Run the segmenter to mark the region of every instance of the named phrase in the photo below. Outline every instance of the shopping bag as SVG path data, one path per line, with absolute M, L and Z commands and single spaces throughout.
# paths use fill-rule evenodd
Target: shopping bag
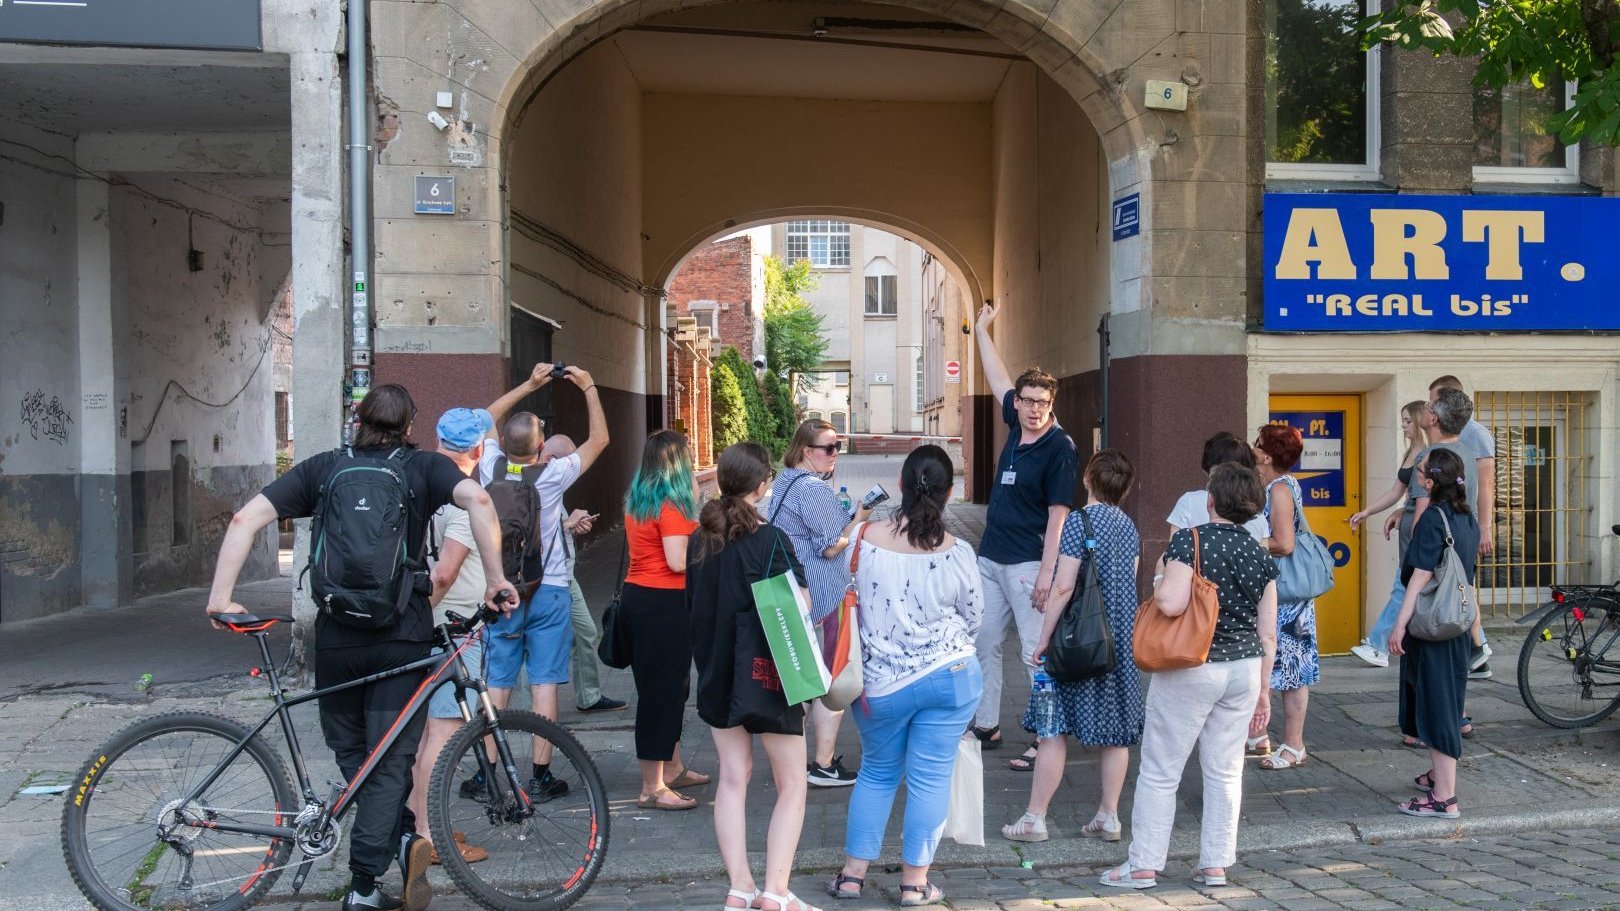
M 792 573 L 791 564 L 782 548 L 779 534 L 763 578 L 751 584 L 752 594 L 788 705 L 794 705 L 824 696 L 828 691 L 832 678 L 822 659 L 819 637 L 811 619 L 809 598 Z M 772 574 L 778 562 L 779 552 L 781 573 Z
M 959 844 L 984 846 L 984 786 L 981 744 L 976 738 L 964 737 L 959 739 L 956 759 L 952 775 L 947 814 L 942 835 L 951 838 Z
M 851 577 L 843 600 L 834 615 L 823 623 L 835 623 L 832 653 L 827 656 L 831 680 L 828 692 L 823 698 L 823 706 L 832 711 L 843 711 L 859 698 L 864 688 L 863 658 L 857 616 L 858 600 L 856 577 L 859 561 L 859 549 L 866 526 L 863 522 L 852 544 Z

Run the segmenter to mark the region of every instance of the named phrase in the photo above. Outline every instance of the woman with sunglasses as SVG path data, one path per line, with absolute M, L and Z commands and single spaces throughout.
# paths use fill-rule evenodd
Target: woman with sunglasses
M 796 431 L 784 456 L 784 469 L 775 480 L 767 513 L 768 521 L 782 530 L 793 543 L 795 554 L 806 573 L 813 620 L 819 624 L 834 613 L 841 601 L 849 580 L 847 557 L 843 556 L 855 527 L 869 517 L 871 510 L 857 506 L 853 517 L 844 512 L 831 481 L 843 443 L 830 423 L 819 419 L 804 420 Z M 814 754 L 808 770 L 809 784 L 825 787 L 853 786 L 857 774 L 844 768 L 834 749 L 843 712 L 828 711 L 818 700 L 810 710 L 814 730 Z M 829 646 L 837 631 L 835 622 L 822 625 Z

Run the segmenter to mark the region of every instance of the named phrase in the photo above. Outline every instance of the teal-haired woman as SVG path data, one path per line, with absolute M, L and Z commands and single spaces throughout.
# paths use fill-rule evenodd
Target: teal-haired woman
M 693 466 L 686 436 L 671 430 L 660 430 L 648 438 L 639 468 L 626 495 L 625 516 L 629 568 L 623 586 L 616 637 L 628 651 L 637 694 L 635 745 L 643 780 L 638 805 L 644 809 L 685 810 L 694 808 L 698 803 L 680 790 L 709 783 L 709 777 L 685 768 L 680 755 L 680 740 L 692 660 L 685 593 L 688 536 L 697 528 L 698 505 Z

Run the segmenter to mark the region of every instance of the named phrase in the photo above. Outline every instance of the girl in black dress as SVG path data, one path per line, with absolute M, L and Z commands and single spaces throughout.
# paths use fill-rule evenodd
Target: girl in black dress
M 1414 616 L 1418 594 L 1438 569 L 1447 548 L 1445 542 L 1448 525 L 1453 540 L 1452 555 L 1463 563 L 1469 583 L 1473 584 L 1480 531 L 1469 507 L 1462 459 L 1453 450 L 1434 449 L 1418 465 L 1420 483 L 1429 493 L 1413 525 L 1412 540 L 1406 552 L 1402 574 L 1406 584 L 1405 597 L 1390 641 L 1390 654 L 1400 656 L 1400 724 L 1403 734 L 1427 743 L 1434 766 L 1414 781 L 1426 794 L 1398 806 L 1406 815 L 1457 818 L 1456 772 L 1463 742 L 1456 719 L 1462 716 L 1472 643 L 1468 630 L 1447 641 L 1426 641 L 1407 635 L 1407 627 Z
M 767 493 L 773 476 L 768 452 L 758 444 L 745 442 L 728 447 L 718 458 L 717 477 L 721 497 L 703 505 L 699 529 L 690 537 L 686 584 L 693 654 L 698 670 L 697 707 L 699 716 L 711 727 L 719 762 L 719 782 L 714 801 L 715 833 L 730 882 L 726 908 L 755 908 L 764 911 L 816 911 L 789 892 L 788 884 L 805 814 L 807 779 L 802 706 L 787 704 L 752 597 L 752 584 L 787 567 L 804 585 L 804 573 L 785 534 L 765 521 L 755 506 Z M 777 795 L 767 836 L 763 892 L 759 890 L 749 866 L 746 839 L 745 797 L 751 774 L 754 735 L 758 735 L 770 762 Z

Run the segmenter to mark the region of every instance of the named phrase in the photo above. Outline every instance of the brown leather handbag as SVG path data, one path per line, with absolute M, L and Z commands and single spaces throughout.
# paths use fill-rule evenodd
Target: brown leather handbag
M 1206 662 L 1211 647 L 1219 609 L 1217 585 L 1201 574 L 1199 531 L 1192 529 L 1194 558 L 1191 596 L 1186 611 L 1172 618 L 1159 610 L 1151 596 L 1140 605 L 1133 634 L 1133 658 L 1139 669 L 1146 672 L 1174 671 L 1200 666 Z

